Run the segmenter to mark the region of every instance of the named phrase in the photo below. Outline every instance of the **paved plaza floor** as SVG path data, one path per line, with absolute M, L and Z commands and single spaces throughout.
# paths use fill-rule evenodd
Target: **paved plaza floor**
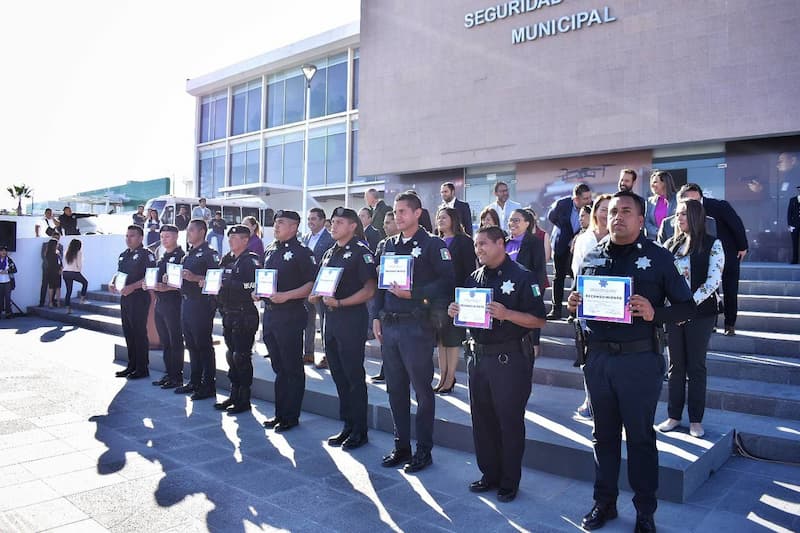
M 351 452 L 328 447 L 324 441 L 341 427 L 339 421 L 303 413 L 300 426 L 282 435 L 264 429 L 260 423 L 274 412 L 271 403 L 256 400 L 254 412 L 230 418 L 213 410 L 211 399 L 198 402 L 152 386 L 149 380 L 114 379 L 113 345 L 119 338 L 40 319 L 18 318 L 0 321 L 0 532 L 49 531 L 90 533 L 96 531 L 176 532 L 289 530 L 298 531 L 577 531 L 581 516 L 591 508 L 592 484 L 525 469 L 518 498 L 510 504 L 498 503 L 492 493 L 478 496 L 467 491 L 467 483 L 480 477 L 473 455 L 440 447 L 434 448 L 434 466 L 414 476 L 380 466 L 380 457 L 392 447 L 392 435 L 372 430 L 369 445 Z M 656 518 L 660 531 L 800 531 L 800 467 L 760 462 L 734 456 L 684 504 L 661 502 Z M 632 531 L 635 514 L 628 492 L 619 498 L 620 517 L 602 531 Z

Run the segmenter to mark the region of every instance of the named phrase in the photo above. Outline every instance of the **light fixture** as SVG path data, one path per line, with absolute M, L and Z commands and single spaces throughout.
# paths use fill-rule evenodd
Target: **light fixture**
M 307 81 L 308 86 L 310 86 L 311 81 L 315 74 L 317 70 L 316 66 L 312 64 L 303 64 L 301 68 L 305 77 Z

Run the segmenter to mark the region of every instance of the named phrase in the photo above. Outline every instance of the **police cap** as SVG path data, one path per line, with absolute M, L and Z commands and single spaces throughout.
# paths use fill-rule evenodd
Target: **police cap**
M 284 218 L 295 221 L 299 223 L 301 219 L 299 214 L 297 212 L 288 210 L 279 209 L 279 210 L 275 212 L 274 219 L 275 221 L 279 218 Z
M 168 224 L 163 224 L 160 229 L 160 233 L 167 232 L 171 232 L 176 233 L 180 232 L 176 225 Z
M 358 214 L 354 210 L 340 206 L 335 209 L 332 214 L 332 217 L 336 217 L 345 218 L 350 220 L 354 222 L 359 222 Z
M 237 224 L 230 227 L 227 234 L 228 236 L 235 235 L 245 235 L 249 237 L 251 232 L 247 226 L 241 224 Z

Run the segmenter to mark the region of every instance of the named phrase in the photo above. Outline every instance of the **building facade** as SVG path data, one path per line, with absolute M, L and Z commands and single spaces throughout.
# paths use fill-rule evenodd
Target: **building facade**
M 510 184 L 512 198 L 534 208 L 545 227 L 547 207 L 581 181 L 599 192 L 615 191 L 619 170 L 628 167 L 639 171 L 636 193 L 650 195 L 648 175 L 653 168 L 670 170 L 677 183 L 699 182 L 708 196 L 729 200 L 744 220 L 751 248 L 748 260 L 786 262 L 791 250 L 786 209 L 800 182 L 800 111 L 796 105 L 800 76 L 796 54 L 800 47 L 800 10 L 795 0 L 681 2 L 642 2 L 638 0 L 448 0 L 437 2 L 410 0 L 405 3 L 362 1 L 361 24 L 338 29 L 188 83 L 189 92 L 198 97 L 197 174 L 199 194 L 275 194 L 274 201 L 298 197 L 303 168 L 303 143 L 308 125 L 308 192 L 317 202 L 353 203 L 369 185 L 382 189 L 390 200 L 397 192 L 414 187 L 429 207 L 439 204 L 438 189 L 441 181 L 455 181 L 459 196 L 472 204 L 474 216 L 493 199 L 492 186 L 500 179 Z M 310 121 L 304 122 L 302 63 L 343 64 L 347 66 L 325 76 L 336 84 L 334 103 L 312 81 Z

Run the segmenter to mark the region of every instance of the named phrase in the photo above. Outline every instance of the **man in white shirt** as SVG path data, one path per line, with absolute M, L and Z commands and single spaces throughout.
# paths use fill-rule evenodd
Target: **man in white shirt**
M 500 226 L 504 231 L 508 232 L 508 220 L 510 215 L 513 211 L 522 207 L 520 203 L 513 201 L 509 199 L 509 188 L 506 182 L 501 181 L 497 181 L 494 187 L 494 193 L 496 197 L 496 201 L 488 205 L 487 207 L 495 210 L 498 215 Z
M 35 231 L 36 237 L 43 237 L 49 239 L 54 231 L 59 225 L 57 219 L 53 216 L 51 208 L 47 208 L 44 212 L 44 218 L 38 221 L 35 227 Z
M 212 212 L 206 205 L 206 198 L 199 198 L 199 206 L 195 207 L 192 211 L 192 219 L 201 219 L 205 220 L 208 225 L 213 216 Z

